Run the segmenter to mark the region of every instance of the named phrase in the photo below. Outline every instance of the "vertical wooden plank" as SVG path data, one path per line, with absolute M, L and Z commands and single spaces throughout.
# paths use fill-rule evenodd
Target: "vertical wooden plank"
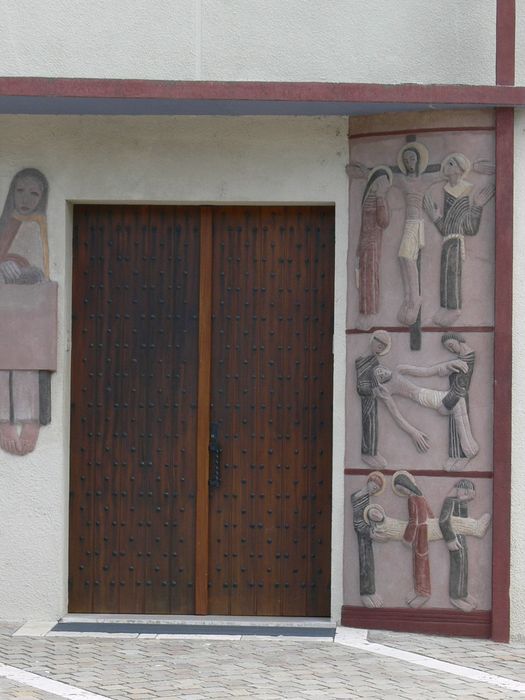
M 258 393 L 260 366 L 258 354 L 257 329 L 261 315 L 259 281 L 257 270 L 260 258 L 259 243 L 261 235 L 257 210 L 252 207 L 229 207 L 224 210 L 228 242 L 227 257 L 225 261 L 225 320 L 230 329 L 228 336 L 221 341 L 226 343 L 225 363 L 229 379 L 223 384 L 225 392 L 222 407 L 224 420 L 223 431 L 227 441 L 227 479 L 222 490 L 223 508 L 230 514 L 223 524 L 223 535 L 228 547 L 222 552 L 228 563 L 229 578 L 223 609 L 233 615 L 256 615 L 256 598 L 261 582 L 257 579 L 256 563 L 259 552 L 254 542 L 261 531 L 261 522 L 257 515 L 258 492 L 256 487 L 257 475 L 261 468 L 257 447 L 260 434 L 259 426 Z M 221 339 L 214 335 L 214 343 L 220 343 Z
M 492 638 L 496 641 L 505 642 L 509 641 L 510 625 L 510 529 L 511 507 L 511 453 L 512 341 L 512 263 L 513 241 L 514 123 L 514 110 L 509 108 L 496 109 L 496 231 L 495 296 L 494 380 L 494 427 L 493 434 L 494 466 L 493 501 L 493 589 Z
M 91 383 L 90 372 L 90 358 L 85 348 L 84 337 L 89 331 L 89 320 L 86 300 L 89 287 L 90 250 L 89 241 L 89 231 L 92 223 L 87 209 L 77 206 L 75 210 L 73 244 L 73 307 L 72 330 L 72 375 L 73 379 L 71 399 L 70 492 L 69 545 L 69 600 L 68 611 L 73 612 L 90 612 L 92 608 L 92 566 L 93 532 L 91 526 L 93 518 L 93 498 L 90 484 L 92 469 L 88 455 L 89 445 L 88 434 L 93 431 L 93 414 L 85 414 L 85 396 Z
M 309 373 L 312 378 L 310 400 L 312 407 L 308 432 L 311 440 L 308 469 L 308 492 L 311 496 L 309 506 L 310 531 L 307 609 L 307 615 L 330 616 L 331 564 L 332 444 L 333 381 L 333 356 L 332 352 L 334 323 L 333 318 L 335 230 L 334 209 L 326 207 L 311 210 L 307 234 L 309 263 L 308 287 L 310 291 L 310 307 L 311 321 L 308 345 L 310 349 L 308 361 Z
M 258 363 L 257 420 L 257 441 L 255 445 L 258 467 L 255 473 L 256 511 L 256 521 L 264 526 L 257 533 L 257 551 L 260 556 L 255 561 L 257 586 L 255 611 L 257 615 L 277 616 L 282 614 L 281 605 L 284 592 L 282 574 L 284 555 L 282 546 L 283 534 L 288 525 L 282 519 L 282 459 L 286 408 L 283 404 L 284 358 L 288 351 L 286 341 L 282 334 L 282 298 L 286 282 L 283 272 L 285 255 L 280 244 L 285 209 L 281 207 L 258 207 L 256 211 L 259 222 L 257 286 L 259 298 L 257 331 L 253 344 L 257 350 Z
M 202 207 L 200 217 L 199 329 L 198 370 L 198 406 L 196 448 L 196 467 L 197 479 L 196 502 L 195 551 L 195 614 L 205 615 L 208 611 L 208 543 L 209 521 L 209 498 L 208 494 L 209 466 L 210 404 L 211 386 L 211 331 L 212 327 L 211 316 L 212 288 L 212 207 Z

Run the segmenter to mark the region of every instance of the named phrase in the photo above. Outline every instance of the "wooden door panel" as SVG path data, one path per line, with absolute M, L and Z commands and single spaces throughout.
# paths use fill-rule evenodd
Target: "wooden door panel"
M 223 461 L 223 480 L 220 488 L 210 493 L 210 532 L 209 609 L 211 613 L 273 615 L 329 615 L 330 594 L 331 421 L 333 304 L 333 209 L 296 207 L 240 208 L 221 207 L 214 212 L 214 262 L 212 348 L 212 419 L 218 422 Z
M 73 353 L 71 435 L 70 611 L 87 612 L 193 612 L 194 591 L 195 441 L 198 329 L 198 256 L 199 212 L 197 208 L 85 206 L 75 208 L 74 236 Z
M 198 207 L 81 206 L 75 208 L 71 444 L 70 610 L 75 612 L 188 613 L 195 611 L 195 561 L 201 577 L 209 572 L 209 612 L 236 615 L 328 615 L 330 599 L 331 454 L 334 209 L 327 207 L 213 207 L 213 238 L 208 260 L 213 258 L 213 273 L 200 284 L 200 232 L 201 213 Z M 195 532 L 197 512 L 199 524 L 208 522 L 206 477 L 199 476 L 200 507 L 196 502 L 197 402 L 200 366 L 200 439 L 208 432 L 202 424 L 207 383 L 201 380 L 211 352 L 211 420 L 218 423 L 222 457 L 222 483 L 209 496 L 209 538 Z M 211 343 L 199 313 L 199 304 L 212 297 Z M 198 610 L 205 613 L 206 583 L 199 587 Z M 202 210 L 202 221 L 209 221 L 209 208 Z

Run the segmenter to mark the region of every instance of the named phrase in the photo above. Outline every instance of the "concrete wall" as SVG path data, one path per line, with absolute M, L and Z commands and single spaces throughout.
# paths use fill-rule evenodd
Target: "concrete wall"
M 59 282 L 59 337 L 58 370 L 52 380 L 53 417 L 51 425 L 42 429 L 35 452 L 24 458 L 0 455 L 0 619 L 55 618 L 67 611 L 67 587 L 69 388 L 69 341 L 71 281 L 71 201 L 90 201 L 188 203 L 242 202 L 265 203 L 336 203 L 336 317 L 335 332 L 334 463 L 333 612 L 338 617 L 341 605 L 343 504 L 344 402 L 347 210 L 347 120 L 343 118 L 318 119 L 298 118 L 79 118 L 27 117 L 0 117 L 0 203 L 4 201 L 12 175 L 24 166 L 36 166 L 50 179 L 48 214 L 51 277 Z
M 0 31 L 0 63 L 2 75 L 20 76 L 165 79 L 170 80 L 303 81 L 459 83 L 490 84 L 495 81 L 495 0 L 323 0 L 263 0 L 111 0 L 56 0 L 40 3 L 23 0 L 5 0 L 2 4 L 2 27 Z M 525 56 L 521 77 L 525 80 Z M 521 9 L 520 26 L 525 22 Z

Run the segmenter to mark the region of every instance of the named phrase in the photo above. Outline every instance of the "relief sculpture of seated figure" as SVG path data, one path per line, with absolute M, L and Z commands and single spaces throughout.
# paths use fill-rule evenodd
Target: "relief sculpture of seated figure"
M 46 225 L 46 214 L 48 191 L 48 183 L 43 174 L 36 169 L 26 168 L 15 175 L 11 183 L 0 220 L 0 295 L 6 298 L 7 285 L 37 285 L 49 280 L 48 243 Z M 1 367 L 0 372 L 0 447 L 11 454 L 24 455 L 35 449 L 41 424 L 49 423 L 49 372 L 41 372 L 36 359 L 34 369 L 24 369 Z M 7 339 L 11 343 L 17 343 L 17 337 Z

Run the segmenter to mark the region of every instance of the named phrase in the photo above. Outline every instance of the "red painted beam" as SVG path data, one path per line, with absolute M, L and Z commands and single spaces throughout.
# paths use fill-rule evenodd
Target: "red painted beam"
M 515 84 L 515 44 L 516 22 L 516 0 L 497 0 L 497 6 L 496 29 L 496 81 L 497 85 L 505 85 L 510 86 Z
M 224 82 L 87 79 L 20 77 L 0 77 L 0 96 L 53 97 L 103 99 L 146 99 L 185 100 L 227 100 L 309 102 L 389 103 L 426 104 L 433 106 L 456 105 L 525 106 L 525 88 L 503 85 L 427 85 L 411 84 L 389 85 L 360 83 L 276 82 Z
M 509 589 L 510 585 L 511 477 L 511 448 L 512 442 L 511 425 L 512 357 L 512 265 L 513 253 L 514 109 L 497 109 L 496 114 L 496 202 L 495 316 L 496 320 L 494 344 L 494 415 L 493 448 L 494 471 L 493 494 L 493 613 L 492 639 L 504 642 L 509 641 L 510 615 Z

